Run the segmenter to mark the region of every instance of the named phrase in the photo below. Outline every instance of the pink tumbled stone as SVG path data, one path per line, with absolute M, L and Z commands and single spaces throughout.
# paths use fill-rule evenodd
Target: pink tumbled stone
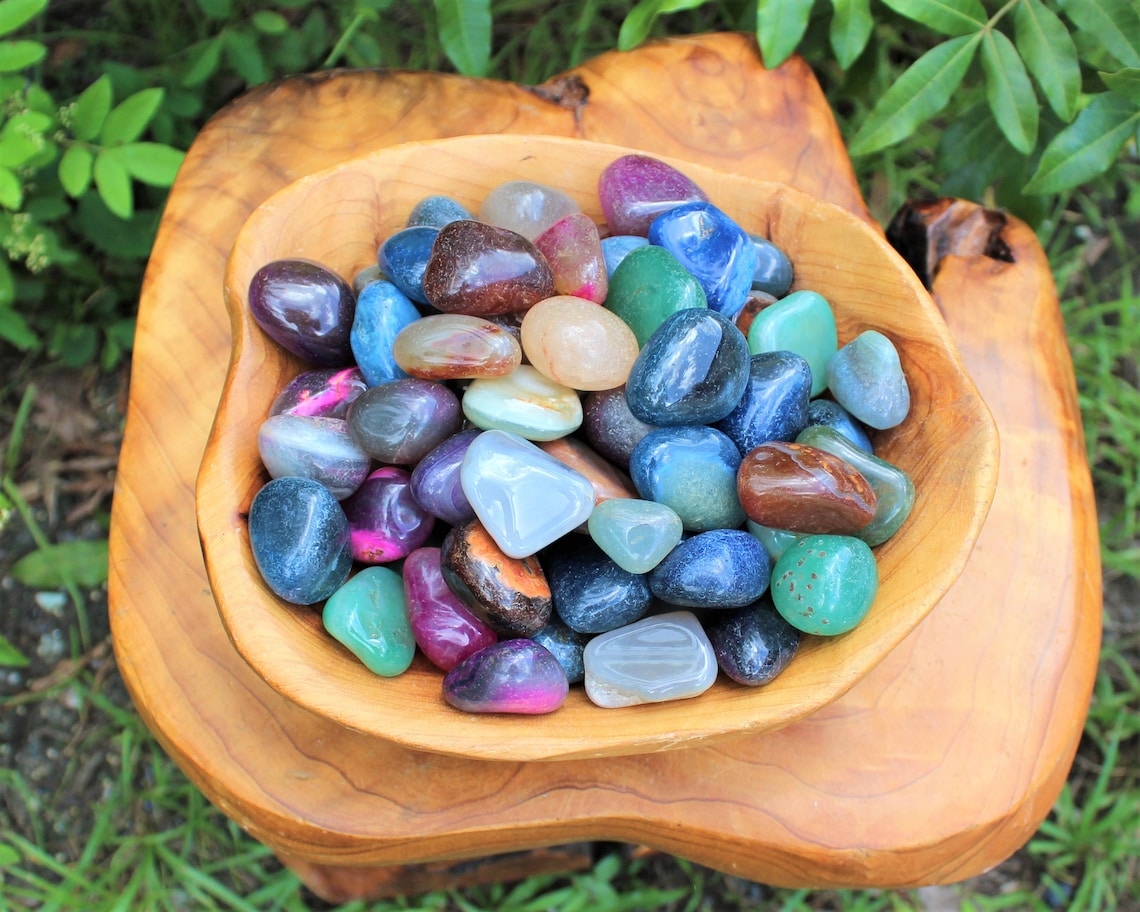
M 601 304 L 605 300 L 608 289 L 608 277 L 598 229 L 592 219 L 582 213 L 576 213 L 560 219 L 535 240 L 535 245 L 548 261 L 554 274 L 555 292 L 560 295 L 571 295 Z
M 613 312 L 586 299 L 565 295 L 544 299 L 529 309 L 524 317 L 521 330 L 522 348 L 531 365 L 547 378 L 572 389 L 586 391 L 611 389 L 625 383 L 639 350 L 635 335 L 625 322 Z
M 474 653 L 498 641 L 497 634 L 473 614 L 445 583 L 441 568 L 441 552 L 440 548 L 427 547 L 416 550 L 407 556 L 402 569 L 409 623 L 418 647 L 433 664 L 446 672 Z
M 615 159 L 600 175 L 598 190 L 600 203 L 611 234 L 647 236 L 650 223 L 658 216 L 686 202 L 708 202 L 708 197 L 690 178 L 666 163 L 646 155 L 632 154 Z

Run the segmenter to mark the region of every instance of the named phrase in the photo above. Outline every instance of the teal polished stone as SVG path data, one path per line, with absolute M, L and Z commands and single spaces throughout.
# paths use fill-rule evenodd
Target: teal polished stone
M 476 379 L 466 390 L 462 399 L 463 412 L 471 423 L 482 429 L 508 431 L 530 440 L 547 441 L 569 435 L 581 425 L 583 418 L 582 403 L 576 391 L 547 378 L 530 365 L 522 365 L 507 376 Z
M 857 532 L 856 536 L 874 547 L 888 540 L 899 528 L 910 514 L 916 495 L 914 484 L 908 474 L 895 465 L 866 452 L 834 428 L 820 425 L 807 428 L 797 437 L 796 442 L 823 450 L 842 459 L 860 472 L 872 486 L 877 498 L 874 516 L 869 524 Z
M 365 666 L 378 675 L 390 677 L 403 673 L 410 666 L 415 650 L 415 640 L 409 623 L 403 583 L 399 574 L 387 567 L 368 567 L 352 577 L 331 595 L 325 603 L 322 616 L 325 629 L 356 656 Z
M 875 558 L 869 546 L 862 540 L 851 536 L 809 535 L 790 546 L 776 563 L 772 574 L 771 597 L 779 613 L 793 626 L 805 633 L 827 636 L 838 635 L 852 630 L 869 612 L 878 590 L 878 573 Z
M 812 291 L 796 291 L 763 309 L 755 316 L 747 335 L 749 350 L 752 355 L 766 352 L 789 351 L 796 353 L 807 361 L 812 373 L 811 397 L 819 396 L 827 387 L 826 370 L 828 361 L 838 350 L 836 322 L 830 305 L 822 295 Z
M 645 500 L 629 498 L 612 498 L 596 505 L 588 521 L 588 532 L 595 542 L 618 566 L 632 573 L 643 574 L 653 569 L 681 540 L 683 528 L 680 516 L 667 505 Z
M 805 533 L 801 533 L 773 528 L 759 524 L 751 520 L 747 520 L 746 525 L 747 531 L 760 541 L 772 562 L 777 561 L 788 548 L 801 538 L 805 537 Z
M 909 410 L 910 402 L 909 389 L 895 345 L 887 337 L 875 330 L 866 330 L 841 348 L 829 359 L 826 372 L 827 384 L 836 401 L 852 415 L 866 425 L 880 430 L 894 427 L 904 420 Z

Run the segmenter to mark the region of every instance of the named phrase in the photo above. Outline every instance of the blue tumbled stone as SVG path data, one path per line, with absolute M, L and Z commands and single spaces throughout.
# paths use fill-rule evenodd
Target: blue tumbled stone
M 700 608 L 736 608 L 753 603 L 767 590 L 770 581 L 771 565 L 767 552 L 758 540 L 747 532 L 735 529 L 716 529 L 697 534 L 683 541 L 649 574 L 649 585 L 655 597 L 673 605 Z
M 647 246 L 650 242 L 644 237 L 633 235 L 615 235 L 601 239 L 601 247 L 608 277 L 612 278 L 614 271 L 630 252 L 640 247 Z
M 756 250 L 757 256 L 751 284 L 752 290 L 765 292 L 779 298 L 787 294 L 794 278 L 792 263 L 788 257 L 782 250 L 765 238 L 752 234 L 750 238 Z
M 585 647 L 590 637 L 571 629 L 561 621 L 555 620 L 533 635 L 532 639 L 551 653 L 562 667 L 570 684 L 581 682 L 584 678 L 585 673 L 583 656 Z
M 474 216 L 458 201 L 446 195 L 432 195 L 420 200 L 413 208 L 408 218 L 407 227 L 428 227 L 441 228 L 453 221 L 472 219 Z
M 381 247 L 378 256 L 378 266 L 404 294 L 412 300 L 421 304 L 427 304 L 428 300 L 423 287 L 423 278 L 439 228 L 429 226 L 417 226 L 403 229 L 390 236 Z
M 396 334 L 422 316 L 410 299 L 391 282 L 380 280 L 372 282 L 365 287 L 358 298 L 350 338 L 353 355 L 369 387 L 410 376 L 397 365 L 393 356 L 392 347 Z
M 578 537 L 557 543 L 542 556 L 542 564 L 550 587 L 554 610 L 567 626 L 581 633 L 595 634 L 602 633 L 633 622 L 641 618 L 649 608 L 652 598 L 646 577 L 623 569 L 609 557 L 589 538 Z
M 873 446 L 865 427 L 838 403 L 828 399 L 816 399 L 809 404 L 807 426 L 824 426 L 832 428 L 852 442 L 856 446 L 873 455 Z
M 798 650 L 801 637 L 799 631 L 785 620 L 775 609 L 768 596 L 751 605 L 730 611 L 720 612 L 708 620 L 705 627 L 721 670 L 734 681 L 749 686 L 758 686 L 769 682 L 785 669 Z
M 752 356 L 747 384 L 739 405 L 715 426 L 731 438 L 743 454 L 764 443 L 773 440 L 792 441 L 807 426 L 812 374 L 806 359 L 787 351 L 761 353 Z

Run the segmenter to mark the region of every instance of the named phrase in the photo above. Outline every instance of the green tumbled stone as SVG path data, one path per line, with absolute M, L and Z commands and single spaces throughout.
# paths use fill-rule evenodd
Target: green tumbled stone
M 776 563 L 772 573 L 771 596 L 776 608 L 788 623 L 805 633 L 830 636 L 848 632 L 868 614 L 878 590 L 878 573 L 875 558 L 868 545 L 860 539 L 849 536 L 808 535 L 789 547 Z
M 673 255 L 663 248 L 651 245 L 633 250 L 619 264 L 610 280 L 605 306 L 627 323 L 633 331 L 639 346 L 643 347 L 661 323 L 675 312 L 689 308 L 703 308 L 707 306 L 706 296 L 698 281 Z
M 682 520 L 676 512 L 665 504 L 632 498 L 612 498 L 596 505 L 587 522 L 589 534 L 606 555 L 627 572 L 638 574 L 649 573 L 680 542 L 683 532 Z
M 760 541 L 774 564 L 789 547 L 801 538 L 805 537 L 805 533 L 796 532 L 772 528 L 747 520 L 746 525 L 747 531 Z
M 819 425 L 807 428 L 798 436 L 796 442 L 824 450 L 846 461 L 860 472 L 871 485 L 877 497 L 875 514 L 870 523 L 855 534 L 872 547 L 882 544 L 894 534 L 910 514 L 916 496 L 914 484 L 908 474 L 896 466 L 857 447 L 846 437 L 831 427 Z
M 815 291 L 795 291 L 757 313 L 750 327 L 747 336 L 750 353 L 754 355 L 766 352 L 791 351 L 803 357 L 811 368 L 812 378 L 811 397 L 817 397 L 827 388 L 826 369 L 828 360 L 838 349 L 837 327 L 832 309 L 826 299 Z
M 354 575 L 326 601 L 323 611 L 323 623 L 328 633 L 349 649 L 365 666 L 378 675 L 390 677 L 403 673 L 411 664 L 415 649 L 415 642 L 408 619 L 403 582 L 399 574 L 387 567 L 369 567 Z

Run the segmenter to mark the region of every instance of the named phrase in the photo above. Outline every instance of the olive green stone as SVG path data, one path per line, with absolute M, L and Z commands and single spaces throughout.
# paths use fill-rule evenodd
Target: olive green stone
M 610 279 L 605 305 L 631 327 L 640 347 L 644 347 L 650 337 L 666 318 L 680 310 L 707 306 L 706 296 L 697 279 L 669 252 L 662 247 L 650 245 L 633 250 L 620 263 Z
M 862 540 L 851 536 L 809 535 L 790 546 L 776 563 L 772 573 L 771 596 L 775 607 L 788 623 L 805 633 L 828 636 L 846 633 L 857 625 L 869 612 L 878 590 L 878 573 L 875 558 L 869 546 Z
M 855 534 L 873 547 L 883 543 L 894 534 L 910 514 L 916 495 L 914 484 L 908 474 L 896 466 L 857 447 L 845 436 L 828 425 L 809 426 L 797 437 L 796 442 L 818 448 L 842 459 L 860 472 L 869 482 L 876 495 L 876 510 L 871 522 Z
M 747 335 L 750 354 L 790 350 L 808 361 L 812 376 L 811 397 L 817 397 L 827 388 L 826 371 L 828 360 L 838 349 L 837 327 L 832 309 L 826 299 L 816 292 L 803 290 L 794 292 L 763 309 L 754 318 Z
M 376 674 L 387 677 L 396 676 L 407 670 L 414 656 L 415 643 L 408 619 L 403 583 L 399 574 L 389 568 L 376 566 L 364 569 L 352 577 L 327 599 L 323 611 L 323 622 L 327 631 L 360 659 L 363 664 Z

